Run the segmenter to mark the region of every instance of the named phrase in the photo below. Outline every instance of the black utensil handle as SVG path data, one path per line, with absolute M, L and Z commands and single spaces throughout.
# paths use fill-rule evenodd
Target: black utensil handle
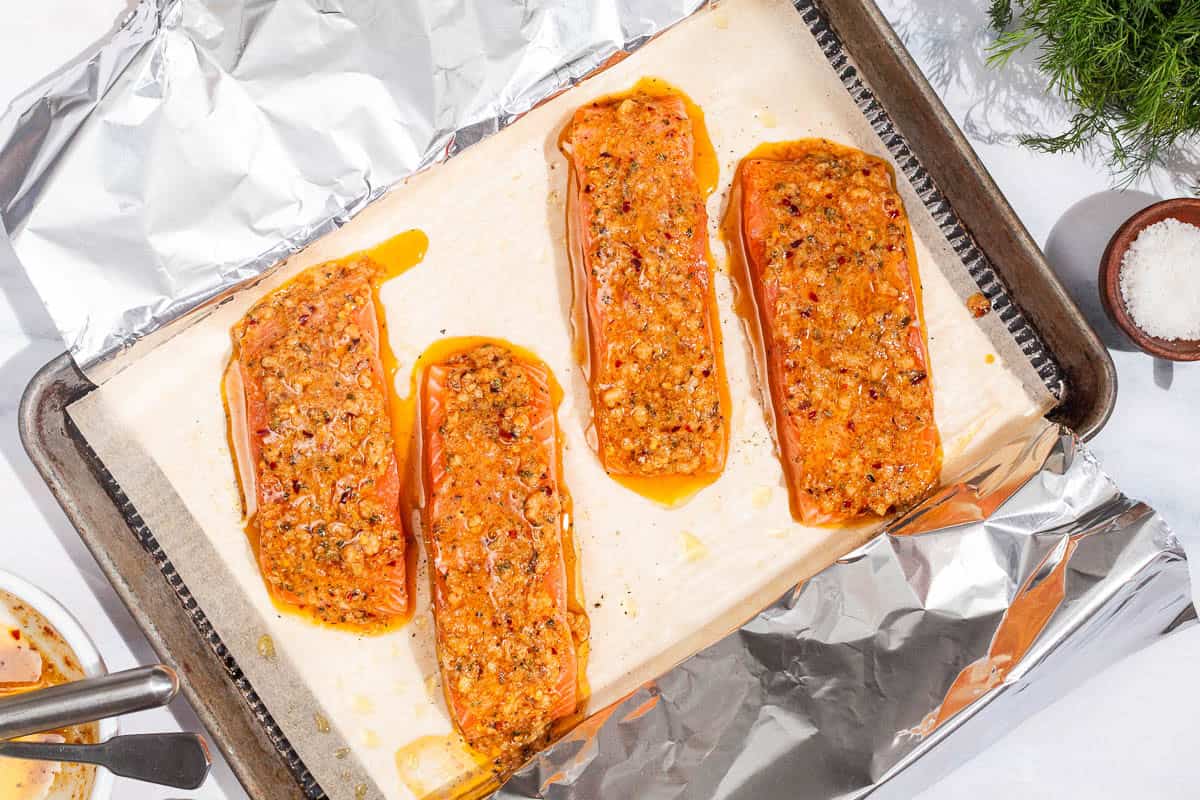
M 163 733 L 119 736 L 98 744 L 69 744 L 38 742 L 0 741 L 0 756 L 36 760 L 84 763 L 102 766 L 119 776 L 182 789 L 195 789 L 203 784 L 211 768 L 211 759 L 206 743 L 200 735 L 189 733 Z
M 161 733 L 118 736 L 102 744 L 107 752 L 105 766 L 116 775 L 183 789 L 195 789 L 203 784 L 211 768 L 211 759 L 206 743 L 200 735 L 189 733 Z

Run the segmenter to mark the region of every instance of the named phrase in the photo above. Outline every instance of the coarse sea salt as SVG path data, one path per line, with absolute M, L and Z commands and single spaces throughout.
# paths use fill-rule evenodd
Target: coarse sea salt
M 1130 245 L 1122 260 L 1120 275 L 1120 290 L 1126 306 L 1136 325 L 1149 335 L 1164 339 L 1200 339 L 1200 227 L 1172 218 L 1168 218 L 1143 229 Z

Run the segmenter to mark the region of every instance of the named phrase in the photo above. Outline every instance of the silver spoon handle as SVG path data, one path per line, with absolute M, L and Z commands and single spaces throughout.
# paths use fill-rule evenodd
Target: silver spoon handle
M 142 667 L 50 687 L 0 699 L 0 739 L 12 738 L 160 706 L 170 702 L 178 692 L 179 682 L 175 671 L 164 665 Z
M 95 745 L 33 742 L 0 742 L 0 757 L 96 764 L 105 767 L 118 776 L 184 789 L 195 789 L 204 783 L 211 766 L 211 759 L 203 738 L 192 733 L 162 733 L 119 736 Z

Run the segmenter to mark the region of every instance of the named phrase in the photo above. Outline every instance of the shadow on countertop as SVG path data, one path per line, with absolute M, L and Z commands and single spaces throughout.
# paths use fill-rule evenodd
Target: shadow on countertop
M 989 26 L 986 0 L 923 0 L 919 2 L 879 0 L 880 6 L 934 88 L 944 99 L 952 97 L 966 110 L 958 122 L 973 144 L 1018 145 L 1023 134 L 1056 134 L 1069 126 L 1075 108 L 1048 89 L 1048 79 L 1038 66 L 1039 48 L 1034 45 L 1012 56 L 1006 63 L 994 67 L 987 64 L 988 49 L 997 36 Z M 1193 194 L 1200 190 L 1200 135 L 1166 152 L 1158 165 L 1137 182 L 1165 197 Z M 1099 140 L 1081 150 L 1081 154 L 1096 170 L 1109 171 L 1109 149 Z M 1122 176 L 1112 176 L 1114 185 L 1122 180 Z
M 1110 190 L 1085 197 L 1069 208 L 1055 224 L 1048 237 L 1045 252 L 1048 261 L 1090 324 L 1107 347 L 1114 351 L 1137 352 L 1136 346 L 1108 317 L 1101 303 L 1098 285 L 1100 260 L 1110 238 L 1130 216 L 1163 198 L 1145 192 L 1129 190 L 1124 191 Z M 1176 364 L 1167 359 L 1153 358 L 1153 383 L 1163 391 L 1171 390 Z
M 1090 195 L 1073 204 L 1053 226 L 1046 241 L 1045 252 L 1047 259 L 1065 287 L 1106 346 L 1113 350 L 1132 351 L 1136 349 L 1131 340 L 1111 322 L 1101 304 L 1098 283 L 1100 262 L 1108 242 L 1116 231 L 1131 215 L 1160 200 L 1158 196 L 1144 192 L 1131 190 L 1121 191 L 1111 190 Z

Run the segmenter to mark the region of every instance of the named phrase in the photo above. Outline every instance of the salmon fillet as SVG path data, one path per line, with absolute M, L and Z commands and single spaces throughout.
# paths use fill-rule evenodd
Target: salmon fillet
M 927 491 L 939 476 L 941 456 L 918 293 L 913 282 L 915 260 L 907 218 L 889 165 L 881 159 L 823 140 L 807 140 L 787 146 L 780 157 L 747 158 L 738 168 L 726 229 L 735 261 L 740 264 L 753 308 L 751 319 L 760 372 L 770 391 L 772 422 L 790 492 L 793 514 L 805 524 L 825 524 L 906 508 Z
M 579 643 L 586 639 L 586 617 L 570 611 L 565 536 L 568 524 L 558 451 L 558 433 L 549 369 L 496 344 L 484 342 L 426 367 L 420 386 L 422 534 L 431 566 L 438 655 L 446 702 L 454 722 L 469 744 L 493 759 L 497 768 L 509 768 L 542 745 L 551 722 L 574 712 L 578 704 Z
M 404 534 L 399 511 L 400 488 L 372 284 L 376 268 L 369 259 L 320 265 L 304 272 L 254 305 L 232 330 L 234 352 L 224 380 L 230 435 L 249 522 L 248 528 L 264 580 L 273 598 L 309 613 L 319 622 L 367 630 L 378 630 L 405 619 L 408 609 Z
M 716 476 L 723 470 L 728 440 L 726 400 L 718 318 L 712 291 L 705 203 L 697 178 L 692 124 L 682 97 L 634 93 L 628 97 L 591 103 L 577 110 L 562 143 L 571 161 L 568 206 L 568 225 L 577 305 L 581 306 L 587 342 L 587 365 L 599 459 L 610 475 L 635 477 Z

